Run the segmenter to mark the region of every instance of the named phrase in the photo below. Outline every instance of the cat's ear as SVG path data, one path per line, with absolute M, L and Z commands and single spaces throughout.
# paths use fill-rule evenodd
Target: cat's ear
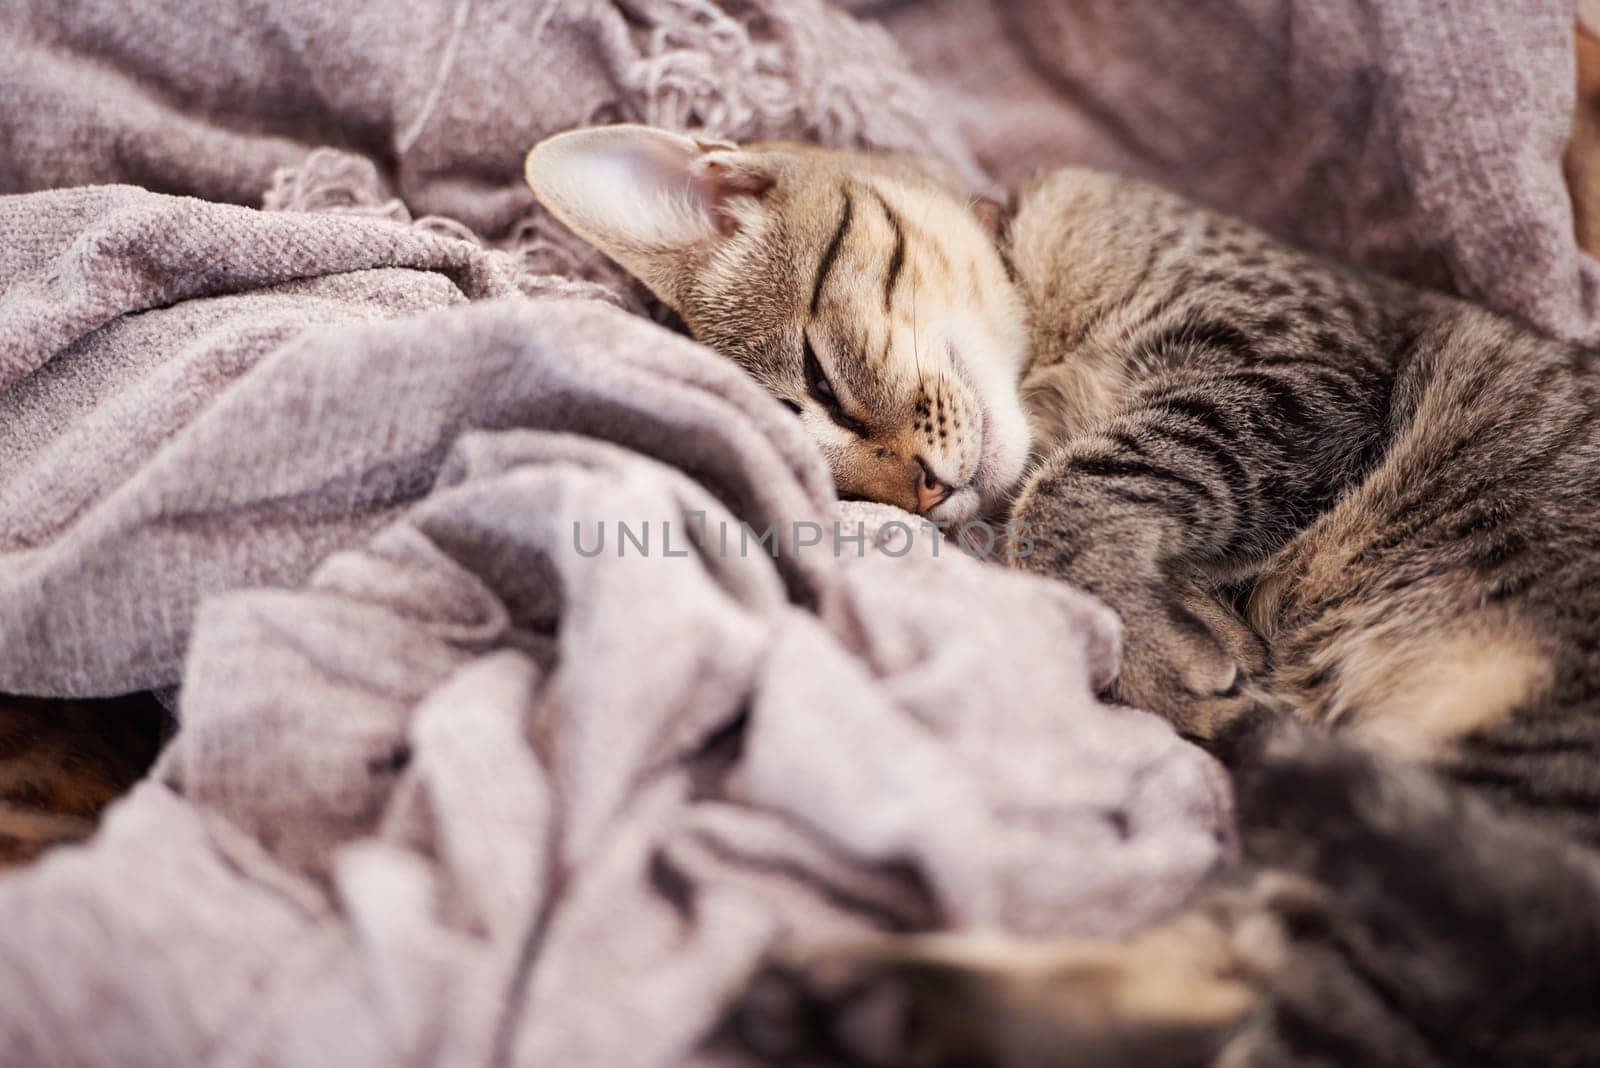
M 540 202 L 567 226 L 646 283 L 671 305 L 673 280 L 684 272 L 686 263 L 700 257 L 737 230 L 741 213 L 772 186 L 773 180 L 759 171 L 750 157 L 729 143 L 709 141 L 643 126 L 621 125 L 576 130 L 550 137 L 530 150 L 525 162 L 525 178 Z

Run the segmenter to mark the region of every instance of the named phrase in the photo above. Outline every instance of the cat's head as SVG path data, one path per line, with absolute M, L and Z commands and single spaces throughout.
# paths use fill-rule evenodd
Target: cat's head
M 827 459 L 841 495 L 887 502 L 942 520 L 961 521 L 1001 503 L 1024 472 L 1030 434 L 1017 389 L 1027 344 L 1024 308 L 988 230 L 969 201 L 924 168 L 904 160 L 834 152 L 786 143 L 735 147 L 635 125 L 576 130 L 544 140 L 527 155 L 526 178 L 541 202 L 570 228 L 640 279 L 680 316 L 696 339 L 738 362 L 776 398 L 794 410 Z

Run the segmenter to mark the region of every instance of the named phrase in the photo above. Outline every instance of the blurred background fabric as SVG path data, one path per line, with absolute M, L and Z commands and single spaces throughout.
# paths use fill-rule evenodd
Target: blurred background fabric
M 255 206 L 278 168 L 297 168 L 313 148 L 331 147 L 370 159 L 388 192 L 414 215 L 446 214 L 490 240 L 539 247 L 548 230 L 518 178 L 521 153 L 543 134 L 585 123 L 635 120 L 738 138 L 784 137 L 918 152 L 943 159 L 975 186 L 1014 186 L 1039 168 L 1077 161 L 1150 177 L 1270 228 L 1285 239 L 1425 284 L 1453 290 L 1564 337 L 1597 341 L 1594 265 L 1579 252 L 1561 163 L 1574 105 L 1572 0 L 1538 0 L 1520 5 L 1442 5 L 1430 0 L 1183 0 L 1125 5 L 1117 0 L 855 0 L 849 14 L 820 0 L 776 4 L 704 0 L 520 3 L 485 0 L 208 5 L 202 18 L 187 4 L 13 0 L 0 15 L 8 34 L 0 74 L 9 102 L 0 118 L 0 188 L 11 192 L 110 180 Z

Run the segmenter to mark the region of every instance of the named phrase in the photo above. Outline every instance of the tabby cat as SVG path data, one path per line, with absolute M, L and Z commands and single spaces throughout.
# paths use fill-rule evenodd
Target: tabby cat
M 1163 714 L 1234 767 L 1246 865 L 1186 915 L 1125 945 L 1011 942 L 946 936 L 883 942 L 772 964 L 730 1014 L 726 1033 L 774 1062 L 945 1065 L 1600 1064 L 1600 502 L 1600 379 L 1595 356 L 1459 301 L 1356 272 L 1282 246 L 1261 232 L 1143 183 L 1070 168 L 1035 181 L 1000 220 L 918 163 L 783 144 L 731 145 L 630 126 L 578 130 L 541 143 L 527 157 L 526 178 L 546 208 L 644 282 L 702 342 L 734 359 L 798 416 L 830 464 L 841 494 L 886 501 L 940 520 L 1009 512 L 1036 550 L 1016 563 L 1102 597 L 1124 620 L 1124 658 L 1113 696 Z M 904 1027 L 892 1049 L 863 1045 L 851 1016 L 882 997 L 901 1005 Z

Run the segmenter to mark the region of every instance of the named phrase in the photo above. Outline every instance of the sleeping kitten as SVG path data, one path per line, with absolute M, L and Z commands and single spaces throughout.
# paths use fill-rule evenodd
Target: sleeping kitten
M 774 144 L 738 148 L 633 126 L 561 134 L 529 153 L 527 180 L 549 210 L 647 284 L 703 342 L 736 360 L 800 418 L 830 463 L 841 491 L 952 520 L 1005 506 L 1036 548 L 1020 565 L 1091 590 L 1118 611 L 1126 629 L 1115 696 L 1160 713 L 1235 764 L 1247 865 L 1191 914 L 1121 947 L 942 938 L 894 941 L 771 969 L 729 1021 L 746 1044 L 784 1062 L 932 1064 L 1600 1064 L 1600 865 L 1600 582 L 1600 380 L 1594 356 L 1457 301 L 1331 265 L 1148 185 L 1081 170 L 1060 170 L 1027 188 L 1003 233 L 993 232 L 949 184 L 914 163 Z M 856 1050 L 833 1023 L 879 983 L 909 1002 L 904 1049 Z
M 1026 313 L 997 251 L 975 215 L 910 161 L 871 160 L 792 145 L 736 148 L 635 127 L 610 127 L 576 132 L 546 141 L 528 155 L 527 178 L 551 212 L 639 278 L 678 313 L 698 340 L 734 359 L 797 415 L 830 464 L 840 495 L 888 502 L 937 520 L 959 521 L 1002 503 L 1023 472 L 1030 438 L 1016 386 L 1027 350 Z

